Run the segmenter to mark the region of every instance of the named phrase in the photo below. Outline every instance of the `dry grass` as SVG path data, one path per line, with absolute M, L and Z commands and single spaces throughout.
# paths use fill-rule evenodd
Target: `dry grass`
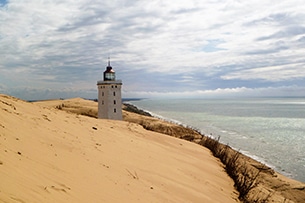
M 249 168 L 246 162 L 242 162 L 240 159 L 240 153 L 231 149 L 228 145 L 224 145 L 219 142 L 220 137 L 214 139 L 209 137 L 205 137 L 199 144 L 200 144 L 210 149 L 214 156 L 220 159 L 225 166 L 226 171 L 230 177 L 234 180 L 236 189 L 239 191 L 239 198 L 245 202 L 247 202 L 248 197 L 248 193 L 258 184 L 257 179 L 260 171 L 255 171 Z
M 235 185 L 234 185 L 239 192 L 239 199 L 245 203 L 259 203 L 276 202 L 272 199 L 277 191 L 269 188 L 264 181 L 267 173 L 269 179 L 274 176 L 275 172 L 270 168 L 260 163 L 253 160 L 237 151 L 232 149 L 230 146 L 220 143 L 220 136 L 216 139 L 209 137 L 205 136 L 199 144 L 206 147 L 211 150 L 211 151 L 215 157 L 219 158 L 221 162 L 225 165 L 225 169 L 228 174 L 234 181 Z M 277 196 L 277 202 L 303 202 L 303 198 L 300 196 L 296 196 L 293 201 L 290 200 L 285 197 L 281 190 L 281 196 L 279 197 Z

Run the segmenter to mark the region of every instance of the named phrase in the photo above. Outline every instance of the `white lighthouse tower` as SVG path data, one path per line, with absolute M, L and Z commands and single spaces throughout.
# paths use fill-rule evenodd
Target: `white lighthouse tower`
M 110 64 L 110 60 L 108 57 L 108 67 L 107 65 L 105 72 L 104 70 L 103 80 L 99 81 L 97 81 L 98 91 L 98 118 L 103 119 L 107 119 L 122 120 L 122 104 L 121 91 L 122 81 L 120 80 L 116 80 L 115 76 L 115 72 L 112 68 Z

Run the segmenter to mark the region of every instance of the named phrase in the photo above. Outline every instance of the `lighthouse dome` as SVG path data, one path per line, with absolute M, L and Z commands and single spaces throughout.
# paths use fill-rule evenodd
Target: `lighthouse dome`
M 107 66 L 105 71 L 104 72 L 104 81 L 114 81 L 115 79 L 115 72 L 112 68 L 110 64 L 110 59 L 108 62 L 108 66 Z

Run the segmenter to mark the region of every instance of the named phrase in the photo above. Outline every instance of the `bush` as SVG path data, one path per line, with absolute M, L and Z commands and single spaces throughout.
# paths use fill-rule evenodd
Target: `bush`
M 220 160 L 225 166 L 226 171 L 229 176 L 233 179 L 235 188 L 239 191 L 239 199 L 246 203 L 254 202 L 261 203 L 266 202 L 269 198 L 271 194 L 266 197 L 267 198 L 262 199 L 250 200 L 248 195 L 250 191 L 258 185 L 258 177 L 262 169 L 254 169 L 253 167 L 249 167 L 246 162 L 241 160 L 240 156 L 240 152 L 233 150 L 229 145 L 225 145 L 219 142 L 220 138 L 214 139 L 210 137 L 204 137 L 199 144 L 206 147 L 211 150 L 214 156 L 220 159 Z

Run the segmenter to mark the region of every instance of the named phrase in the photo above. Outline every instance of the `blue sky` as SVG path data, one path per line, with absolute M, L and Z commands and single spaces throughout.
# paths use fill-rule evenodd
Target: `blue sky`
M 109 55 L 118 79 L 123 79 L 123 97 L 222 97 L 231 96 L 235 97 L 252 96 L 305 96 L 305 4 L 298 0 L 267 1 L 201 0 L 184 0 L 170 1 L 152 0 L 148 1 L 140 0 L 102 0 L 64 0 L 29 0 L 25 1 L 15 0 L 0 1 L 0 93 L 9 94 L 24 99 L 39 99 L 76 97 L 97 98 L 96 81 L 101 80 Z

